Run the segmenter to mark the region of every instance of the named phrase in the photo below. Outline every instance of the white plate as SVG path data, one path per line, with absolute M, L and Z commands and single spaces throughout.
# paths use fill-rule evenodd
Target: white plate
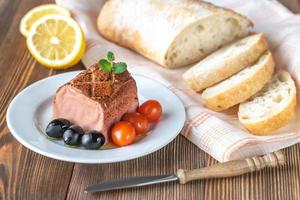
M 159 101 L 163 108 L 163 116 L 153 130 L 147 136 L 135 143 L 126 147 L 101 150 L 88 150 L 81 148 L 70 147 L 64 145 L 63 141 L 59 140 L 49 140 L 44 133 L 45 128 L 51 119 L 52 113 L 52 102 L 53 96 L 58 87 L 67 82 L 77 75 L 80 71 L 76 71 L 53 76 L 39 81 L 26 88 L 15 97 L 11 103 L 7 111 L 7 123 L 11 132 L 18 141 L 28 148 L 42 155 L 56 159 L 66 161 L 82 163 L 108 163 L 128 160 L 140 157 L 151 153 L 163 147 L 172 141 L 179 133 L 184 125 L 185 117 L 185 111 L 182 103 L 176 95 L 163 85 L 146 77 L 138 75 L 132 75 L 137 82 L 139 101 L 141 103 L 149 99 L 155 99 Z

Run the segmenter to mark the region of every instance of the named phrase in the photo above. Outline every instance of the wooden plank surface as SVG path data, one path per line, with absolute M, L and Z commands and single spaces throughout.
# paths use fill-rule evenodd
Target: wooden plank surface
M 10 133 L 6 125 L 5 116 L 7 107 L 12 99 L 21 89 L 34 82 L 43 78 L 59 72 L 54 71 L 44 68 L 34 61 L 27 50 L 25 44 L 25 40 L 19 33 L 18 28 L 20 19 L 28 9 L 49 1 L 19 0 L 0 0 L 0 109 L 0 200 L 21 199 L 46 199 L 131 199 L 235 199 L 300 199 L 300 145 L 295 145 L 285 150 L 288 162 L 286 166 L 276 169 L 267 169 L 259 172 L 238 177 L 215 180 L 196 181 L 186 185 L 181 185 L 174 183 L 150 186 L 145 188 L 129 189 L 120 191 L 97 194 L 86 194 L 82 191 L 87 185 L 110 179 L 133 176 L 172 174 L 179 168 L 189 169 L 207 166 L 217 163 L 214 159 L 193 145 L 181 136 L 177 137 L 173 142 L 157 152 L 141 158 L 125 162 L 99 165 L 76 164 L 59 161 L 39 155 L 29 150 L 16 141 Z M 296 0 L 281 0 L 295 11 L 300 11 L 300 3 Z M 83 68 L 80 64 L 71 70 Z
M 300 11 L 300 0 L 280 0 L 281 3 L 287 7 L 292 11 L 296 13 L 299 13 Z

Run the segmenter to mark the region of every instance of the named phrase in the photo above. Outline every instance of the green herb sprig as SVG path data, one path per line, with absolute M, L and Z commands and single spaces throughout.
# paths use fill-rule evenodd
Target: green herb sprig
M 114 82 L 115 78 L 115 74 L 120 74 L 126 71 L 127 69 L 127 64 L 123 62 L 113 62 L 115 61 L 115 57 L 113 52 L 109 51 L 107 54 L 107 59 L 101 59 L 98 63 L 99 67 L 101 67 L 103 71 L 104 71 L 111 74 L 112 79 L 112 83 Z

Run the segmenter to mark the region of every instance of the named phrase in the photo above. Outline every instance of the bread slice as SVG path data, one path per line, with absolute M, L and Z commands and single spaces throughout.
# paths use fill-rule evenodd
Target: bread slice
M 268 51 L 260 57 L 260 58 L 255 64 L 244 69 L 236 74 L 225 80 L 215 85 L 204 90 L 202 94 L 204 105 L 211 109 L 215 111 L 219 111 L 224 110 L 233 106 L 246 100 L 263 88 L 265 84 L 271 80 L 274 70 L 274 62 L 271 53 Z
M 229 77 L 255 62 L 267 49 L 267 42 L 263 34 L 256 34 L 247 37 L 243 39 L 228 45 L 213 53 L 204 59 L 184 73 L 183 76 L 184 80 L 196 91 L 200 91 L 217 83 Z
M 286 125 L 290 119 L 294 116 L 296 107 L 296 89 L 295 84 L 291 77 L 289 73 L 285 71 L 280 71 L 274 77 L 271 82 L 264 87 L 259 93 L 249 100 L 239 105 L 238 117 L 242 124 L 251 132 L 257 135 L 265 135 L 269 134 L 278 129 Z
M 180 67 L 197 62 L 223 45 L 243 36 L 245 31 L 252 26 L 252 22 L 247 18 L 231 10 L 218 7 L 202 1 L 180 0 L 107 0 L 101 10 L 97 22 L 98 30 L 105 38 L 125 47 L 132 49 L 163 66 L 169 68 Z

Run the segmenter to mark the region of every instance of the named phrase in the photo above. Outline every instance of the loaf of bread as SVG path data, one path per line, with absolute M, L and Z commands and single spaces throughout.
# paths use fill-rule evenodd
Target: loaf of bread
M 202 94 L 203 101 L 205 106 L 215 111 L 219 111 L 224 110 L 242 102 L 243 102 L 255 94 L 263 88 L 265 84 L 271 80 L 273 75 L 274 69 L 275 68 L 273 59 L 271 53 L 268 51 L 260 57 L 260 58 L 255 64 L 244 69 L 236 74 L 225 80 L 215 85 L 204 90 Z
M 190 86 L 190 87 L 196 91 L 200 91 L 230 77 L 244 68 L 249 66 L 258 60 L 258 59 L 267 49 L 267 41 L 263 34 L 256 34 L 244 38 L 240 40 L 226 46 L 213 53 L 207 57 L 191 68 L 183 74 L 183 78 Z
M 291 77 L 289 73 L 285 71 L 281 71 L 276 74 L 270 83 L 266 85 L 263 89 L 252 98 L 245 102 L 240 104 L 238 114 L 239 119 L 244 126 L 252 133 L 259 135 L 265 135 L 269 134 L 282 127 L 286 125 L 289 121 L 294 116 L 296 108 L 296 89 L 295 84 Z
M 215 5 L 198 0 L 108 0 L 104 5 L 101 10 L 97 20 L 97 24 L 99 31 L 105 38 L 125 47 L 132 49 L 163 66 L 169 68 L 174 68 L 184 66 L 196 62 L 200 60 L 223 45 L 243 36 L 245 31 L 253 24 L 245 17 L 230 10 L 214 6 Z

